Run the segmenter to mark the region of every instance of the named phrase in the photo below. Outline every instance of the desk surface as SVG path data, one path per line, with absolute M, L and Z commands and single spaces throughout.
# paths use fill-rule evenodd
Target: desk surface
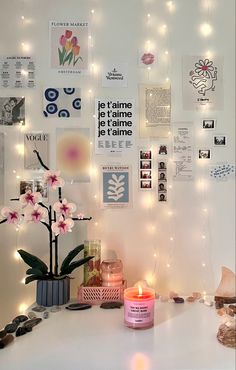
M 26 335 L 15 339 L 14 343 L 0 352 L 0 370 L 168 370 L 235 370 L 235 350 L 220 345 L 215 337 L 220 321 L 214 309 L 199 303 L 187 303 L 181 304 L 157 302 L 155 310 L 155 326 L 151 329 L 139 331 L 123 327 L 123 309 L 104 310 L 97 306 L 93 306 L 90 310 L 73 312 L 63 309 L 59 312 L 50 314 L 50 318 L 45 320 Z

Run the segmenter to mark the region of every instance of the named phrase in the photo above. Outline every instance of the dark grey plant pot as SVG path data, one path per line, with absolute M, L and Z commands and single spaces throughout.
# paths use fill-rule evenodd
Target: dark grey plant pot
M 65 304 L 69 301 L 70 297 L 70 280 L 69 278 L 65 278 L 61 280 L 38 280 L 37 283 L 36 301 L 38 305 L 40 305 L 48 307 L 56 305 L 61 305 Z

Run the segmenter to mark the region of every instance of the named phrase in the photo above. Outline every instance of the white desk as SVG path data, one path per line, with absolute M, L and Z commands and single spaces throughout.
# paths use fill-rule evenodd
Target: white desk
M 215 337 L 220 321 L 214 309 L 199 303 L 187 303 L 181 304 L 156 302 L 155 325 L 153 329 L 139 331 L 123 327 L 123 309 L 104 310 L 95 305 L 91 310 L 71 312 L 63 309 L 59 312 L 50 314 L 50 318 L 35 327 L 31 333 L 15 339 L 14 343 L 0 352 L 0 370 L 168 370 L 207 370 L 235 370 L 235 350 L 220 345 Z

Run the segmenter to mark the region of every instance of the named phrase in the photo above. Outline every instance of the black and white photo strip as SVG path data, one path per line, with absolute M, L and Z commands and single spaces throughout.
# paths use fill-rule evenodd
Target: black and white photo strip
M 209 149 L 199 149 L 199 159 L 211 159 L 211 150 Z
M 20 195 L 24 194 L 28 191 L 37 192 L 41 193 L 43 200 L 43 201 L 47 202 L 48 200 L 48 187 L 44 182 L 42 178 L 36 178 L 38 179 L 30 180 L 24 180 L 20 181 Z
M 216 127 L 216 119 L 203 119 L 202 122 L 202 128 L 208 130 L 214 130 Z
M 139 187 L 141 190 L 145 190 L 152 189 L 153 185 L 152 180 L 152 172 L 153 168 L 152 163 L 152 151 L 150 150 L 140 150 L 139 153 Z
M 162 161 L 158 161 L 158 200 L 159 202 L 163 202 L 167 201 L 167 161 L 161 160 Z
M 213 145 L 219 147 L 223 147 L 227 145 L 227 139 L 226 135 L 220 134 L 216 135 L 214 135 L 213 138 Z

